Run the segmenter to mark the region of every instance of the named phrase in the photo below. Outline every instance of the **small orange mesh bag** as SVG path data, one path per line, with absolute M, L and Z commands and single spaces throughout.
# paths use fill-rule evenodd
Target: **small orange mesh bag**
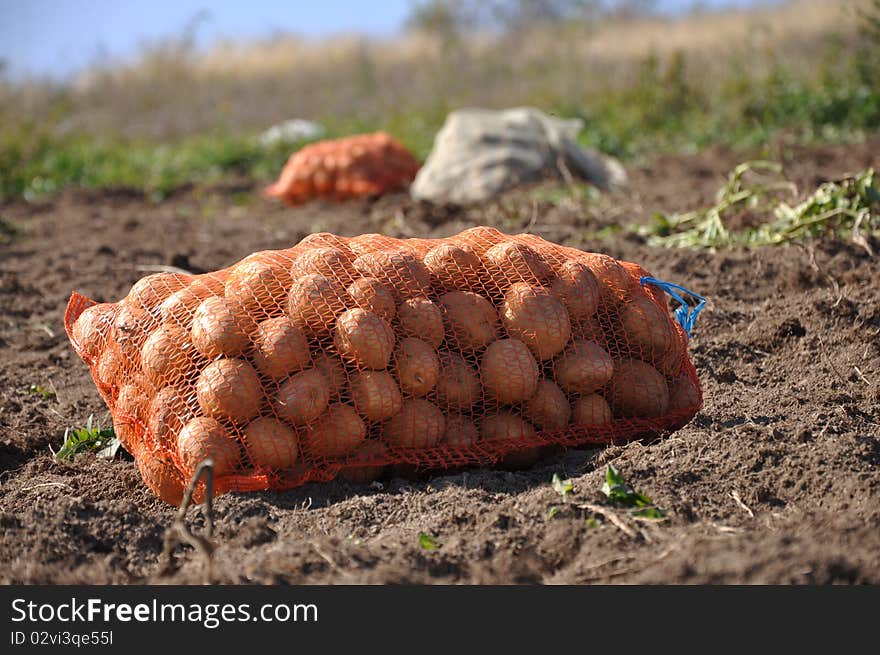
M 290 206 L 305 203 L 317 198 L 340 200 L 356 197 L 375 195 L 407 187 L 413 180 L 419 168 L 419 163 L 407 149 L 384 131 L 332 140 L 324 140 L 305 146 L 290 157 L 277 182 L 265 190 L 266 195 L 280 199 Z
M 476 227 L 446 239 L 395 239 L 373 234 L 350 238 L 314 233 L 290 249 L 256 252 L 229 268 L 200 276 L 161 272 L 139 280 L 121 302 L 98 304 L 74 292 L 64 322 L 75 350 L 86 363 L 113 416 L 116 434 L 135 459 L 147 485 L 164 501 L 179 503 L 185 482 L 203 458 L 213 459 L 217 491 L 280 490 L 339 476 L 361 482 L 379 477 L 388 467 L 423 470 L 488 464 L 527 465 L 551 447 L 619 443 L 641 436 L 667 433 L 689 422 L 703 403 L 697 375 L 687 353 L 687 334 L 671 316 L 661 291 L 639 282 L 647 273 L 634 264 L 553 244 L 533 235 L 510 236 L 488 227 Z

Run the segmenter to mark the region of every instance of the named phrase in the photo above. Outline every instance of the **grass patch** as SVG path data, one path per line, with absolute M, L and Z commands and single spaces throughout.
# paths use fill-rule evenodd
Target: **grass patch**
M 289 147 L 262 148 L 255 138 L 226 134 L 219 134 L 193 137 L 174 144 L 79 136 L 53 137 L 45 128 L 32 127 L 23 129 L 14 135 L 6 134 L 0 146 L 0 198 L 20 197 L 32 201 L 56 193 L 69 186 L 92 188 L 128 187 L 141 190 L 160 199 L 172 190 L 184 184 L 216 181 L 231 175 L 244 175 L 260 179 L 268 179 L 282 167 L 290 151 Z

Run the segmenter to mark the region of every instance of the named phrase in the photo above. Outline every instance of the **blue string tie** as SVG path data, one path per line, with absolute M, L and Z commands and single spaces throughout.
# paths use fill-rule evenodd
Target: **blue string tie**
M 659 280 L 651 276 L 642 276 L 639 283 L 643 286 L 650 284 L 660 289 L 668 294 L 680 303 L 679 307 L 675 309 L 674 316 L 689 338 L 698 316 L 706 304 L 707 299 L 704 297 L 691 291 L 684 287 L 676 284 Z M 682 292 L 698 300 L 698 304 L 692 307 L 686 302 L 678 292 Z

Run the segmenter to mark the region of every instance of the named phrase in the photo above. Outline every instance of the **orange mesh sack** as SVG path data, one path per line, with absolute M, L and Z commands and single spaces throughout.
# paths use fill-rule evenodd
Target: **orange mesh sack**
M 414 178 L 419 168 L 419 163 L 403 145 L 384 132 L 377 132 L 332 140 L 324 140 L 305 146 L 291 156 L 276 183 L 266 189 L 266 195 L 281 199 L 288 205 L 302 204 L 317 198 L 340 200 L 362 196 L 376 195 L 402 188 L 406 188 Z
M 342 476 L 357 481 L 372 480 L 393 464 L 417 470 L 493 464 L 528 465 L 548 447 L 619 443 L 644 435 L 666 433 L 688 422 L 702 405 L 701 388 L 687 352 L 687 332 L 670 314 L 662 292 L 639 266 L 601 255 L 558 246 L 531 235 L 509 236 L 491 228 L 478 226 L 446 239 L 394 239 L 373 234 L 350 238 L 315 233 L 288 250 L 256 252 L 229 268 L 205 275 L 155 274 L 139 280 L 121 302 L 97 304 L 78 294 L 72 296 L 65 317 L 66 331 L 111 411 L 117 436 L 135 459 L 147 485 L 163 500 L 178 503 L 186 481 L 203 458 L 213 458 L 217 491 L 281 489 Z

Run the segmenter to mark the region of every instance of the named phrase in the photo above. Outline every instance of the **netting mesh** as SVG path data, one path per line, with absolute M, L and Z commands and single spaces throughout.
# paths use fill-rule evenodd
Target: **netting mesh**
M 254 253 L 228 269 L 202 275 L 159 273 L 140 279 L 121 302 L 99 304 L 73 293 L 64 318 L 69 337 L 111 410 L 117 436 L 136 460 L 147 485 L 163 500 L 178 503 L 185 481 L 204 457 L 214 459 L 217 491 L 280 489 L 342 476 L 357 481 L 375 479 L 391 465 L 420 471 L 478 464 L 528 465 L 550 447 L 619 443 L 647 434 L 663 434 L 686 424 L 701 407 L 702 397 L 696 372 L 687 354 L 687 335 L 671 317 L 662 293 L 639 284 L 641 266 L 556 245 L 532 235 L 509 235 L 481 226 L 446 239 L 395 239 L 373 234 L 350 238 L 315 233 L 289 249 Z
M 354 197 L 375 195 L 407 187 L 414 178 L 419 168 L 419 162 L 402 144 L 383 131 L 337 139 L 320 141 L 303 147 L 290 157 L 276 182 L 265 190 L 266 195 L 281 199 L 288 205 L 302 204 L 316 198 L 342 200 Z

